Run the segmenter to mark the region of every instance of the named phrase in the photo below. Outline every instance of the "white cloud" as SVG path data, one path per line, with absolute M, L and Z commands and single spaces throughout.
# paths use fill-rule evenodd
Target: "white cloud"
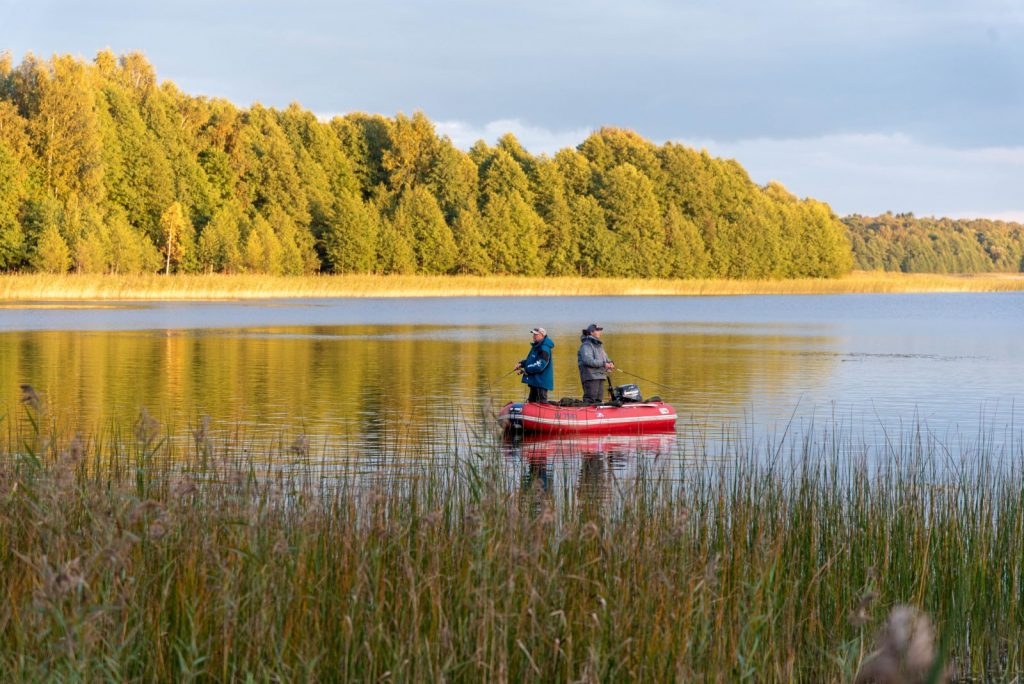
M 996 212 L 991 213 L 984 217 L 989 219 L 1020 223 L 1024 223 L 1024 210 L 1020 211 Z M 963 218 L 970 218 L 973 216 L 966 216 Z M 976 215 L 972 217 L 982 217 Z
M 1004 220 L 1021 220 L 1024 216 L 1024 147 L 994 147 L 956 148 L 925 143 L 905 134 L 851 134 L 792 139 L 754 139 L 729 142 L 709 141 L 679 141 L 693 147 L 706 149 L 711 155 L 736 159 L 759 185 L 775 179 L 792 193 L 825 201 L 839 214 L 877 215 L 888 211 L 913 213 L 918 216 L 943 216 L 953 218 L 996 218 Z

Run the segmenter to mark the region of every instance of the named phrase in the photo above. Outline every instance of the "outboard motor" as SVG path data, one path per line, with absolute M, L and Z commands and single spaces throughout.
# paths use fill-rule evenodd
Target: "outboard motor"
M 635 384 L 627 384 L 611 388 L 612 401 L 623 402 L 642 402 L 643 400 L 639 387 Z

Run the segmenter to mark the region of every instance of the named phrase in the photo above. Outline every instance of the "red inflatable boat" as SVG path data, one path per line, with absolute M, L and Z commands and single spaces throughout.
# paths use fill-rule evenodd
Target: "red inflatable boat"
M 674 407 L 661 401 L 640 401 L 589 405 L 564 405 L 557 403 L 512 402 L 505 405 L 499 415 L 499 421 L 505 430 L 512 433 L 556 435 L 577 433 L 596 434 L 644 434 L 674 431 L 677 415 Z

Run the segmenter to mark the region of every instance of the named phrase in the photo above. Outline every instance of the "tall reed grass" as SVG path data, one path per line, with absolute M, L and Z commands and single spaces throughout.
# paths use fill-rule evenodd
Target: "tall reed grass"
M 350 275 L 277 277 L 257 274 L 159 275 L 84 275 L 16 274 L 0 275 L 0 301 L 13 302 L 38 301 L 153 300 L 221 300 L 270 298 L 472 296 L 613 296 L 799 294 L 897 293 L 906 292 L 987 292 L 1024 290 L 1024 274 L 985 274 L 965 275 L 907 274 L 884 272 L 856 272 L 834 279 L 750 280 L 712 279 L 676 280 L 655 280 L 559 277 Z
M 267 467 L 280 445 L 235 449 L 198 424 L 188 445 L 166 438 L 165 429 L 145 415 L 133 426 L 110 426 L 91 435 L 63 434 L 27 403 L 23 414 L 7 416 L 0 456 L 0 669 L 6 681 L 675 681 L 854 681 L 890 608 L 909 603 L 934 620 L 938 664 L 966 677 L 1008 681 L 1024 673 L 1024 474 L 982 449 L 963 454 L 963 467 L 951 467 L 949 447 L 912 432 L 870 458 L 853 440 L 824 431 L 738 452 L 721 467 L 685 467 L 675 476 L 612 482 L 609 496 L 518 484 L 494 450 L 456 458 L 455 468 L 424 468 L 370 481 L 329 468 L 333 453 L 290 473 Z M 1019 445 L 1001 457 L 1021 459 Z

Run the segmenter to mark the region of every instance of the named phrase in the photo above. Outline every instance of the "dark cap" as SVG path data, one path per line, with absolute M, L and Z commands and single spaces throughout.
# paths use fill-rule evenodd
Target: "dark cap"
M 532 334 L 540 334 L 544 336 L 546 336 L 546 330 L 542 327 L 535 327 L 530 330 L 531 335 Z
M 590 334 L 596 331 L 602 331 L 603 327 L 597 325 L 596 323 L 591 323 L 586 329 L 586 333 Z

